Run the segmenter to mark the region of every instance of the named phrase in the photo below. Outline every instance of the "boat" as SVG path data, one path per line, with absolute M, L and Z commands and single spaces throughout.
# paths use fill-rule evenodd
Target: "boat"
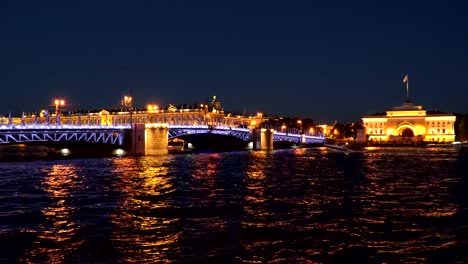
M 331 150 L 339 152 L 342 152 L 347 154 L 352 153 L 362 153 L 364 150 L 366 146 L 366 144 L 361 142 L 346 142 L 343 144 L 324 144 L 324 146 Z
M 341 145 L 329 144 L 325 144 L 323 145 L 329 149 L 331 149 L 337 151 L 341 151 L 345 152 L 348 151 L 348 147 L 347 149 L 346 145 Z

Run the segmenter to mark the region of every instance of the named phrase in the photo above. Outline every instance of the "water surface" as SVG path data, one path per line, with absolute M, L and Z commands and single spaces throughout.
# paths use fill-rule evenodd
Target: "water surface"
M 452 148 L 376 149 L 362 153 L 347 155 L 319 149 L 304 149 L 282 150 L 271 152 L 244 152 L 171 155 L 160 157 L 121 157 L 90 159 L 43 160 L 16 162 L 0 162 L 0 262 L 64 263 L 89 262 L 112 263 L 125 262 L 150 263 L 173 262 L 259 263 L 272 262 L 301 263 L 360 262 L 430 262 L 461 263 L 468 260 L 466 250 L 468 246 L 467 192 L 468 156 Z

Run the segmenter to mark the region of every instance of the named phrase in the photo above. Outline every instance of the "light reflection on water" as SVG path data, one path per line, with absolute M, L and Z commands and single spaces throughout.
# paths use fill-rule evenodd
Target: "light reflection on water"
M 4 247 L 0 260 L 7 262 L 15 261 L 60 263 L 73 262 L 98 262 L 105 263 L 126 262 L 149 263 L 176 262 L 237 262 L 252 263 L 275 262 L 360 262 L 463 262 L 468 255 L 463 249 L 467 244 L 466 192 L 467 156 L 452 149 L 431 148 L 423 149 L 388 149 L 374 148 L 362 153 L 343 154 L 321 149 L 301 149 L 259 152 L 210 153 L 191 155 L 172 155 L 161 157 L 128 157 L 50 162 L 46 161 L 23 163 L 0 163 L 0 221 L 1 241 L 21 241 Z
M 77 168 L 72 164 L 57 164 L 47 168 L 42 168 L 45 175 L 41 187 L 46 193 L 46 195 L 51 203 L 41 209 L 44 219 L 38 227 L 37 238 L 35 242 L 35 247 L 26 258 L 26 262 L 36 262 L 36 259 L 44 259 L 48 262 L 55 263 L 64 263 L 67 255 L 72 255 L 75 250 L 80 246 L 82 240 L 76 238 L 77 230 L 80 228 L 78 223 L 73 221 L 72 216 L 75 212 L 76 208 L 70 204 L 70 200 L 73 196 L 73 194 L 81 189 L 82 181 L 77 174 Z
M 176 216 L 175 218 L 165 217 L 159 214 L 160 209 L 168 209 L 173 208 L 173 203 L 163 198 L 175 191 L 173 181 L 168 176 L 168 167 L 166 163 L 171 161 L 171 158 L 153 159 L 144 159 L 136 160 L 125 158 L 114 160 L 115 170 L 117 177 L 114 188 L 122 191 L 123 195 L 115 211 L 111 216 L 114 227 L 112 239 L 116 249 L 122 253 L 122 260 L 133 263 L 138 262 L 150 263 L 163 262 L 171 262 L 167 252 L 176 253 L 172 248 L 179 238 L 181 232 L 174 228 L 180 220 Z M 137 171 L 125 169 L 137 167 Z

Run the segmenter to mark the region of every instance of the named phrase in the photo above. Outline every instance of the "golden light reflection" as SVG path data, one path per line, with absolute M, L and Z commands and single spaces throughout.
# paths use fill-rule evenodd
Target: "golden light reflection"
M 264 162 L 267 160 L 268 152 L 260 151 L 256 152 L 251 152 L 253 162 L 250 162 L 247 171 L 247 181 L 246 189 L 252 194 L 244 196 L 246 200 L 254 202 L 260 202 L 260 203 L 265 201 L 264 196 L 265 188 L 264 181 L 266 177 L 265 173 L 265 169 L 268 165 Z M 251 213 L 256 213 L 252 211 Z
M 199 180 L 206 180 L 213 177 L 217 174 L 217 170 L 222 157 L 221 158 L 221 154 L 217 153 L 211 153 L 213 154 L 209 154 L 204 158 L 197 158 L 194 162 L 196 163 L 194 164 L 195 168 L 194 171 L 192 175 L 193 178 Z M 213 180 L 209 180 L 210 184 L 215 182 Z M 213 187 L 215 186 L 210 186 Z
M 123 191 L 123 196 L 115 213 L 111 215 L 111 220 L 115 227 L 113 231 L 112 238 L 116 248 L 120 251 L 125 262 L 136 263 L 152 263 L 171 262 L 172 254 L 177 253 L 177 243 L 180 239 L 181 231 L 175 229 L 180 219 L 167 214 L 168 211 L 174 210 L 172 199 L 166 200 L 167 196 L 176 190 L 171 177 L 167 175 L 171 157 L 143 157 L 139 158 L 127 157 L 113 160 L 115 173 L 118 178 L 115 188 Z
M 411 234 L 406 236 L 409 238 L 402 241 L 388 240 L 374 241 L 366 246 L 376 249 L 383 254 L 402 254 L 413 255 L 422 251 L 433 252 L 451 247 L 455 244 L 455 235 L 440 229 L 434 228 L 437 224 L 429 228 L 425 223 L 443 223 L 456 216 L 459 211 L 459 206 L 450 199 L 450 190 L 456 182 L 440 173 L 427 173 L 431 171 L 437 171 L 440 167 L 440 162 L 446 162 L 439 154 L 440 149 L 436 150 L 428 148 L 422 152 L 410 151 L 390 151 L 379 148 L 373 148 L 374 151 L 366 152 L 366 158 L 363 162 L 366 170 L 366 184 L 362 191 L 362 197 L 369 202 L 363 209 L 363 217 L 355 219 L 363 226 L 375 226 L 392 233 Z M 372 235 L 376 228 L 367 230 L 363 229 L 359 230 L 361 235 Z M 423 256 L 420 261 L 428 262 Z M 373 212 L 379 212 L 378 216 Z M 408 172 L 410 165 L 412 169 Z
M 45 170 L 47 174 L 42 183 L 45 192 L 49 193 L 51 202 L 50 206 L 44 208 L 41 211 L 46 220 L 40 227 L 35 249 L 31 251 L 26 261 L 34 263 L 36 258 L 42 259 L 46 258 L 49 263 L 64 263 L 67 255 L 73 254 L 83 241 L 75 237 L 80 226 L 73 219 L 73 215 L 76 209 L 75 207 L 71 206 L 70 201 L 74 191 L 79 191 L 82 187 L 82 180 L 77 174 L 77 168 L 72 164 L 57 164 Z
M 219 170 L 226 155 L 218 153 L 210 153 L 193 156 L 193 171 L 192 175 L 191 192 L 195 194 L 190 198 L 192 206 L 196 208 L 200 208 L 201 211 L 208 210 L 211 208 L 220 206 L 221 207 L 228 205 L 224 199 L 225 193 L 225 187 L 223 184 L 219 184 L 221 177 L 225 177 L 229 176 Z M 229 217 L 222 215 L 220 216 L 211 216 L 198 219 L 200 222 L 199 228 L 203 230 L 202 233 L 214 233 L 223 232 L 230 226 Z
M 269 198 L 267 194 L 267 182 L 266 171 L 271 164 L 268 164 L 268 156 L 272 155 L 267 152 L 260 151 L 250 153 L 248 168 L 246 169 L 247 177 L 245 181 L 244 201 L 244 207 L 243 207 L 245 214 L 241 223 L 243 229 L 267 227 L 269 223 L 274 224 L 276 223 L 271 219 L 272 214 L 265 205 L 268 201 Z M 245 240 L 241 242 L 242 249 L 246 252 L 244 262 L 258 263 L 262 261 L 256 256 L 258 255 L 257 251 L 265 247 L 266 241 L 252 240 Z M 272 243 L 269 240 L 268 243 Z

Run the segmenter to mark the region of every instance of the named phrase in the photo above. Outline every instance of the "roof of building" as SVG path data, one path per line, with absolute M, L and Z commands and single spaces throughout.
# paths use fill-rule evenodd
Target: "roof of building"
M 414 103 L 409 100 L 406 100 L 402 105 L 398 106 L 392 108 L 392 111 L 400 111 L 417 110 L 424 110 L 422 106 L 415 105 Z

